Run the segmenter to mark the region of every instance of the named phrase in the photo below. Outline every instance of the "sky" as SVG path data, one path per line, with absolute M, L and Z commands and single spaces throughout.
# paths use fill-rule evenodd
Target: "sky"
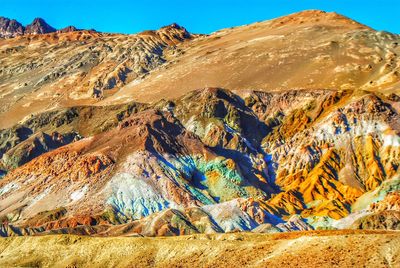
M 84 0 L 13 0 L 0 2 L 0 16 L 16 19 L 25 25 L 30 23 L 35 17 L 42 17 L 51 25 L 56 28 L 62 28 L 71 24 L 78 28 L 87 29 L 93 28 L 101 32 L 135 33 L 145 30 L 156 29 L 175 22 L 194 33 L 209 33 L 224 28 L 242 25 L 270 19 L 308 9 L 317 9 L 327 11 L 333 11 L 349 17 L 378 30 L 383 30 L 400 34 L 400 0 L 241 0 L 163 0 L 143 1 L 127 0 L 98 0 L 94 1 Z

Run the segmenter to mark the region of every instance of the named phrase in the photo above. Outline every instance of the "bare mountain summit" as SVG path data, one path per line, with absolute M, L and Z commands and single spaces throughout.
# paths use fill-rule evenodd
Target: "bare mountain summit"
M 52 27 L 48 24 L 41 18 L 35 18 L 32 23 L 26 26 L 24 34 L 42 34 L 51 33 L 56 31 L 56 29 Z
M 11 20 L 7 18 L 4 17 L 0 17 L 0 39 L 1 37 L 5 37 L 7 38 L 19 36 L 24 34 L 24 28 L 20 23 L 15 20 Z
M 0 38 L 4 38 L 7 39 L 19 36 L 26 35 L 35 35 L 51 33 L 56 32 L 56 31 L 61 33 L 77 31 L 80 30 L 73 26 L 68 26 L 62 29 L 57 30 L 48 24 L 44 19 L 40 18 L 35 18 L 30 24 L 25 27 L 20 23 L 14 19 L 4 18 L 6 17 L 0 17 Z

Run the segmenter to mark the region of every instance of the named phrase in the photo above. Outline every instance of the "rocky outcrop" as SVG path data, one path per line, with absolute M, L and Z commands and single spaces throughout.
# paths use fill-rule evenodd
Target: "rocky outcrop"
M 0 17 L 0 38 L 10 38 L 22 35 L 24 34 L 25 28 L 17 21 L 13 19 L 9 19 L 4 17 Z
M 49 134 L 41 132 L 32 136 L 3 154 L 1 161 L 4 167 L 6 167 L 8 170 L 13 169 L 26 163 L 38 156 L 46 152 L 50 151 L 67 144 L 80 139 L 79 134 L 75 133 L 70 133 L 63 135 L 59 133 L 55 132 Z
M 0 38 L 13 38 L 18 36 L 27 35 L 33 35 L 53 33 L 55 32 L 60 33 L 68 33 L 70 32 L 81 31 L 74 26 L 68 26 L 64 28 L 58 30 L 49 25 L 44 19 L 40 18 L 35 18 L 31 24 L 24 26 L 20 23 L 14 19 L 4 18 L 6 17 L 0 17 Z
M 10 90 L 18 95 L 15 88 L 24 88 L 23 98 L 29 102 L 22 105 L 22 98 L 15 107 L 17 97 L 6 101 L 7 97 L 0 100 L 1 122 L 13 121 L 11 125 L 35 112 L 43 103 L 48 102 L 48 107 L 40 112 L 61 103 L 63 99 L 77 103 L 83 101 L 87 104 L 93 104 L 105 98 L 115 94 L 118 90 L 134 80 L 140 80 L 150 72 L 178 56 L 172 52 L 177 50 L 176 45 L 194 38 L 182 27 L 176 25 L 163 28 L 159 30 L 133 35 L 123 35 L 105 34 L 92 31 L 78 31 L 58 32 L 45 35 L 26 35 L 18 39 L 0 41 L 0 47 L 10 42 L 14 43 L 11 47 L 1 50 L 0 57 L 5 60 L 4 68 L 0 69 L 0 81 L 4 83 L 10 79 L 19 85 Z M 16 121 L 14 116 L 4 117 L 7 112 L 15 114 L 12 110 L 21 104 L 18 114 L 24 115 Z M 46 54 L 50 49 L 55 58 L 38 58 L 35 53 Z M 39 87 L 42 94 L 38 95 Z M 32 47 L 25 44 L 31 43 Z M 76 45 L 70 47 L 71 43 Z
M 400 191 L 397 189 L 391 189 L 382 200 L 379 200 L 370 204 L 366 210 L 365 215 L 357 219 L 352 223 L 351 227 L 357 229 L 379 229 L 400 230 Z M 393 186 L 397 186 L 398 189 L 398 185 L 393 184 Z
M 357 220 L 353 225 L 354 228 L 361 229 L 372 229 L 379 230 L 377 229 L 389 230 L 400 230 L 400 211 L 388 210 L 390 211 L 383 211 L 371 214 L 362 218 Z
M 42 18 L 35 18 L 31 24 L 27 25 L 25 29 L 24 34 L 44 34 L 51 33 L 56 31 L 57 30 L 45 22 Z
M 106 131 L 118 125 L 122 120 L 139 111 L 146 109 L 146 105 L 137 103 L 131 103 L 129 104 L 103 107 L 99 106 L 73 107 L 74 108 L 59 109 L 44 113 L 38 114 L 24 120 L 11 128 L 0 130 L 0 165 L 3 171 L 11 170 L 23 164 L 44 153 L 55 149 L 61 146 L 80 139 L 86 137 Z
M 128 104 L 124 106 L 102 107 L 77 107 L 34 116 L 15 129 L 20 141 L 8 148 L 2 162 L 7 163 L 8 155 L 18 156 L 17 152 L 32 152 L 30 142 L 55 123 L 56 129 L 74 131 L 87 138 L 56 149 L 46 143 L 34 144 L 34 148 L 48 148 L 52 150 L 9 172 L 0 183 L 2 217 L 15 227 L 38 228 L 43 231 L 68 229 L 72 233 L 88 228 L 89 233 L 104 232 L 108 233 L 129 232 L 152 236 L 251 230 L 262 232 L 305 230 L 317 228 L 338 228 L 344 225 L 337 222 L 353 215 L 357 210 L 351 206 L 366 201 L 366 196 L 374 191 L 385 193 L 389 182 L 395 182 L 399 165 L 398 128 L 399 114 L 391 97 L 364 92 L 320 90 L 316 91 L 289 91 L 270 93 L 253 92 L 243 99 L 230 91 L 218 88 L 209 88 L 192 92 L 174 101 L 163 101 L 150 105 Z M 380 225 L 394 228 L 397 217 L 391 216 L 392 226 L 385 222 Z M 388 216 L 390 208 L 382 205 L 382 215 Z M 366 221 L 358 227 L 379 226 Z M 27 192 L 31 198 L 19 199 L 20 194 Z M 62 208 L 63 213 L 49 213 Z M 23 162 L 14 161 L 18 167 Z M 19 202 L 8 202 L 17 198 Z
M 18 36 L 33 34 L 44 34 L 56 32 L 56 29 L 51 26 L 45 22 L 42 18 L 35 18 L 32 23 L 25 27 L 17 21 L 13 19 L 9 19 L 4 17 L 0 17 L 0 38 L 12 38 Z M 66 30 L 71 30 L 76 28 L 70 26 L 62 30 L 63 33 Z
M 57 30 L 57 33 L 67 33 L 71 32 L 80 31 L 80 29 L 78 29 L 74 26 L 67 26 L 67 27 Z

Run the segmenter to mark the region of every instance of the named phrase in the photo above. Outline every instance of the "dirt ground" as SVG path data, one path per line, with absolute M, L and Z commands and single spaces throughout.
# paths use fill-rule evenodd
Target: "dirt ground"
M 152 238 L 134 237 L 86 237 L 70 235 L 64 235 L 17 237 L 4 238 L 0 239 L 0 267 L 281 267 L 400 267 L 400 232 L 370 231 L 312 231 L 275 234 L 263 234 L 241 233 Z

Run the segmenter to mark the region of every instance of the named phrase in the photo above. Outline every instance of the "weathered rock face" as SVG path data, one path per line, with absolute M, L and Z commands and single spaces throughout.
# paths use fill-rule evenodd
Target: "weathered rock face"
M 79 31 L 79 29 L 78 29 L 74 26 L 68 26 L 59 30 L 56 31 L 59 33 L 66 33 L 70 32 Z
M 7 18 L 3 17 L 0 17 L 0 38 L 10 38 L 18 36 L 25 34 L 24 33 L 25 28 L 18 22 L 15 20 L 11 20 Z
M 7 94 L 0 101 L 0 122 L 9 127 L 30 114 L 47 110 L 55 105 L 63 107 L 81 104 L 118 104 L 133 101 L 150 103 L 164 99 L 178 98 L 187 93 L 196 89 L 210 87 L 221 87 L 234 91 L 243 97 L 247 90 L 258 90 L 266 92 L 273 90 L 312 89 L 352 90 L 359 89 L 393 93 L 399 84 L 398 65 L 400 52 L 399 35 L 376 31 L 337 14 L 317 11 L 307 11 L 269 21 L 219 31 L 209 35 L 193 35 L 181 26 L 173 24 L 154 31 L 146 31 L 137 35 L 103 34 L 90 31 L 76 31 L 29 36 L 0 41 L 0 60 L 5 67 L 0 70 L 1 91 Z M 38 58 L 34 56 L 48 53 L 48 57 Z
M 265 137 L 263 146 L 270 157 L 270 163 L 277 166 L 274 174 L 276 184 L 285 190 L 285 194 L 280 194 L 273 199 L 273 204 L 280 204 L 276 209 L 286 209 L 279 199 L 300 197 L 298 206 L 290 210 L 301 208 L 303 216 L 311 215 L 328 216 L 338 219 L 346 215 L 350 204 L 365 191 L 373 190 L 384 180 L 398 174 L 398 163 L 399 149 L 397 145 L 398 133 L 399 116 L 389 103 L 374 95 L 368 93 L 358 96 L 344 92 L 316 92 L 303 94 L 296 92 L 297 97 L 307 101 L 297 108 L 292 106 L 284 111 L 279 109 L 279 105 L 274 105 L 279 111 L 273 112 L 283 118 L 270 134 Z M 280 119 L 271 117 L 266 120 L 275 124 Z M 317 98 L 320 105 L 314 105 Z M 394 140 L 397 146 L 392 146 Z
M 33 135 L 17 146 L 14 147 L 2 155 L 2 165 L 8 169 L 12 169 L 17 167 L 28 162 L 34 158 L 44 153 L 55 149 L 71 142 L 80 138 L 80 136 L 76 133 L 61 134 L 56 132 L 51 133 L 50 135 L 42 132 Z
M 117 126 L 119 122 L 134 113 L 146 109 L 147 105 L 135 103 L 111 106 L 89 106 L 66 108 L 59 109 L 33 116 L 8 129 L 0 130 L 0 167 L 3 171 L 12 169 L 23 164 L 32 159 L 30 155 L 35 157 L 76 140 L 106 131 Z
M 119 99 L 128 98 L 134 94 L 137 101 L 150 102 L 162 98 L 177 98 L 195 89 L 209 87 L 220 87 L 232 90 L 244 96 L 247 89 L 267 92 L 279 90 L 308 89 L 331 89 L 335 90 L 358 89 L 390 92 L 399 86 L 398 65 L 400 52 L 399 35 L 376 31 L 340 15 L 318 11 L 306 11 L 268 21 L 218 31 L 208 36 L 197 38 L 191 42 L 180 45 L 181 55 L 177 61 L 172 62 L 164 68 L 159 68 L 140 81 L 136 81 L 121 89 L 116 95 Z
M 22 124 L 38 131 L 49 122 L 58 122 L 59 129 L 84 133 L 89 137 L 47 153 L 8 173 L 0 183 L 2 218 L 16 228 L 20 226 L 33 228 L 32 232 L 66 228 L 72 233 L 77 232 L 81 226 L 92 226 L 89 233 L 116 233 L 131 232 L 154 236 L 244 230 L 271 232 L 320 228 L 337 228 L 341 219 L 359 212 L 350 207 L 366 195 L 381 188 L 382 182 L 394 182 L 399 174 L 400 153 L 399 146 L 399 114 L 394 98 L 367 92 L 322 90 L 316 91 L 290 91 L 271 93 L 252 92 L 244 99 L 227 90 L 209 88 L 195 91 L 174 101 L 165 101 L 149 105 L 106 108 L 94 108 L 89 118 L 84 108 L 33 117 Z M 3 157 L 3 163 L 7 163 L 7 155 L 15 155 L 16 150 L 27 156 L 31 150 L 26 144 L 38 134 L 31 133 L 27 140 L 8 150 Z M 83 127 L 90 124 L 108 125 L 102 133 L 95 125 L 85 131 Z M 117 117 L 108 124 L 102 109 Z M 381 224 L 389 228 L 396 227 L 395 218 L 388 219 L 394 224 Z M 364 223 L 357 226 L 371 228 L 378 224 Z M 103 121 L 92 117 L 101 112 Z M 109 224 L 123 224 L 117 228 Z M 374 201 L 363 201 L 368 204 Z
M 44 34 L 51 33 L 56 31 L 56 29 L 52 27 L 48 24 L 41 18 L 35 18 L 32 23 L 26 26 L 24 34 Z
M 179 55 L 176 45 L 194 37 L 182 27 L 173 24 L 155 31 L 149 31 L 136 35 L 105 34 L 92 31 L 65 31 L 42 35 L 25 35 L 19 38 L 0 40 L 0 58 L 4 67 L 0 69 L 0 81 L 2 89 L 7 88 L 11 91 L 0 99 L 1 120 L 0 127 L 4 127 L 10 123 L 12 125 L 26 116 L 56 107 L 86 104 L 93 104 L 107 97 L 116 93 L 119 89 L 135 79 L 140 79 L 154 69 L 169 62 Z M 48 54 L 50 50 L 52 57 L 37 57 L 38 54 L 43 55 Z M 18 95 L 23 99 L 17 99 Z
M 25 27 L 17 21 L 13 19 L 9 19 L 4 17 L 0 17 L 0 38 L 11 38 L 24 35 L 31 35 L 44 34 L 56 32 L 56 29 L 51 26 L 45 22 L 42 18 L 35 18 L 32 23 Z M 62 32 L 68 32 L 77 30 L 74 26 L 69 26 L 59 31 Z
M 399 222 L 400 212 L 400 177 L 398 176 L 390 180 L 385 181 L 378 187 L 374 191 L 368 192 L 361 196 L 353 206 L 354 213 L 349 216 L 350 220 L 342 219 L 341 222 L 345 222 L 347 228 L 360 229 L 388 229 L 399 230 L 400 228 Z
M 166 81 L 164 75 L 189 60 L 193 66 L 202 61 L 203 56 L 218 66 L 220 58 L 207 54 L 193 60 L 203 48 L 220 41 L 229 48 L 220 49 L 223 54 L 235 47 L 236 54 L 225 57 L 230 67 L 223 65 L 218 67 L 238 76 L 231 81 L 265 79 L 257 73 L 237 72 L 244 60 L 246 66 L 259 66 L 246 59 L 235 61 L 239 57 L 249 55 L 258 59 L 261 52 L 273 51 L 263 45 L 288 49 L 294 61 L 299 62 L 299 50 L 290 48 L 280 37 L 260 36 L 264 31 L 298 36 L 301 32 L 307 36 L 301 62 L 319 62 L 307 67 L 308 73 L 324 73 L 316 53 L 328 54 L 350 62 L 370 62 L 375 54 L 384 55 L 391 71 L 397 69 L 397 36 L 376 32 L 339 15 L 312 11 L 277 19 L 253 28 L 246 26 L 247 31 L 231 31 L 209 36 L 192 35 L 176 24 L 130 36 L 105 34 L 92 31 L 73 31 L 17 37 L 0 43 L 5 68 L 0 69 L 1 96 L 0 165 L 0 215 L 3 235 L 44 233 L 114 234 L 171 235 L 249 230 L 261 232 L 340 228 L 398 229 L 398 197 L 400 173 L 400 95 L 395 81 L 363 87 L 360 81 L 385 79 L 388 70 L 373 72 L 368 68 L 345 74 L 358 83 L 340 88 L 338 80 L 327 82 L 328 87 L 295 89 L 255 90 L 234 86 L 235 91 L 218 87 L 205 87 L 183 94 L 178 83 L 176 88 L 166 82 L 163 89 L 131 86 L 132 93 L 128 99 L 119 94 L 134 83 L 150 79 L 154 82 Z M 285 59 L 280 59 L 289 84 L 303 81 L 304 76 L 292 72 L 295 65 Z M 322 28 L 328 33 L 333 32 L 341 45 L 326 43 L 328 34 L 314 40 L 310 37 Z M 132 102 L 137 94 L 158 94 L 150 104 Z M 37 57 L 34 53 L 48 54 L 49 50 L 54 57 Z M 251 42 L 237 43 L 238 38 L 250 38 Z M 161 100 L 166 89 L 173 93 Z M 383 65 L 379 58 L 373 68 Z M 299 76 L 292 81 L 292 73 Z

